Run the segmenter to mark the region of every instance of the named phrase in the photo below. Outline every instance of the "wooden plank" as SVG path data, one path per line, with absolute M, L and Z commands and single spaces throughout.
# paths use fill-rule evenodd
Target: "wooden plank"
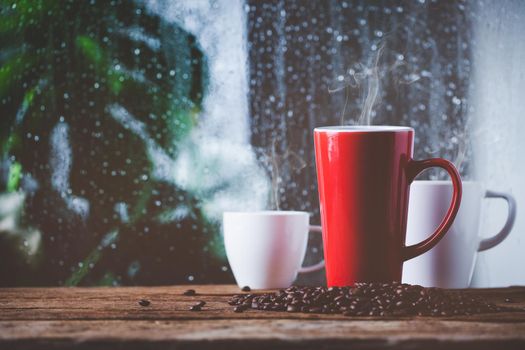
M 0 322 L 0 348 L 11 349 L 43 349 L 68 347 L 98 349 L 121 347 L 126 349 L 163 347 L 220 349 L 289 348 L 340 348 L 371 349 L 432 348 L 463 349 L 472 346 L 479 348 L 494 348 L 517 349 L 525 347 L 525 323 L 508 324 L 494 323 L 479 323 L 440 320 L 436 319 L 423 322 L 413 320 L 399 321 L 372 321 L 288 320 L 252 320 L 184 321 L 32 321 Z
M 199 295 L 189 297 L 181 294 L 189 287 L 179 286 L 171 287 L 131 287 L 109 288 L 17 288 L 0 290 L 0 321 L 5 320 L 108 320 L 112 319 L 125 320 L 159 320 L 224 319 L 319 319 L 336 320 L 349 318 L 341 315 L 328 315 L 261 311 L 252 309 L 242 313 L 233 313 L 233 307 L 226 303 L 232 294 L 240 293 L 239 289 L 233 286 L 194 286 Z M 487 300 L 502 306 L 511 307 L 518 311 L 493 314 L 448 317 L 443 319 L 459 320 L 477 322 L 525 322 L 525 286 L 499 289 L 467 290 L 474 295 L 481 295 Z M 207 302 L 202 312 L 189 311 L 190 306 L 201 300 Z M 408 316 L 410 317 L 390 317 L 387 319 L 435 319 L 431 317 Z M 143 298 L 147 299 L 152 303 L 147 307 L 138 306 L 138 300 Z M 355 317 L 355 319 L 385 319 L 385 317 Z M 505 302 L 506 297 L 515 301 L 511 304 Z
M 493 289 L 474 289 L 466 291 L 502 306 L 513 307 L 515 312 L 452 317 L 408 317 L 398 318 L 346 317 L 339 315 L 322 315 L 251 310 L 238 314 L 227 303 L 231 295 L 241 292 L 234 286 L 192 286 L 199 294 L 195 296 L 181 295 L 189 286 L 166 287 L 72 288 L 12 288 L 0 289 L 0 349 L 44 349 L 55 348 L 108 349 L 121 348 L 130 349 L 183 348 L 243 349 L 274 348 L 278 349 L 313 348 L 399 349 L 404 348 L 433 348 L 462 349 L 466 347 L 518 349 L 525 349 L 525 287 Z M 189 306 L 203 299 L 207 303 L 202 312 L 188 311 Z M 150 300 L 151 306 L 140 307 L 136 301 L 143 298 Z M 506 303 L 505 298 L 511 298 L 514 303 Z

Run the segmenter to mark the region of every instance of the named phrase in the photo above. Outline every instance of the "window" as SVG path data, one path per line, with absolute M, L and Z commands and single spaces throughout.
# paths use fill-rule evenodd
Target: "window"
M 520 112 L 525 109 L 519 92 L 524 91 L 523 41 L 525 6 L 508 0 L 497 5 L 484 2 L 395 1 L 380 5 L 372 1 L 155 1 L 41 1 L 37 2 L 1 1 L 0 28 L 0 285 L 108 285 L 234 282 L 224 254 L 220 224 L 223 210 L 275 208 L 309 211 L 315 224 L 319 218 L 312 134 L 314 126 L 359 123 L 409 125 L 416 129 L 415 158 L 444 157 L 454 161 L 465 179 L 482 180 L 488 186 L 515 192 L 520 202 L 525 190 L 519 178 L 524 171 L 519 151 Z M 523 265 L 519 232 L 525 225 L 520 214 L 514 231 L 505 243 L 480 257 L 474 283 L 480 285 L 524 283 L 523 277 L 500 264 Z M 497 228 L 505 209 L 496 205 L 488 208 L 487 226 Z M 322 254 L 322 243 L 315 235 L 306 262 L 317 261 Z M 324 283 L 323 275 L 300 277 L 297 283 Z M 442 172 L 428 172 L 427 178 L 446 178 Z

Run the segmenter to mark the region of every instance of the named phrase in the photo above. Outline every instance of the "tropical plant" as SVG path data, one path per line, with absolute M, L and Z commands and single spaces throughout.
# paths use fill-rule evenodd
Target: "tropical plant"
M 17 267 L 20 273 L 15 278 L 7 269 L 0 271 L 0 284 L 68 284 L 163 283 L 199 280 L 206 268 L 217 269 L 216 280 L 230 279 L 229 275 L 221 273 L 222 260 L 215 255 L 201 253 L 214 250 L 216 227 L 206 221 L 195 194 L 179 188 L 160 175 L 163 159 L 176 157 L 179 145 L 197 123 L 208 78 L 206 59 L 194 36 L 149 10 L 141 2 L 127 1 L 20 0 L 13 3 L 2 0 L 0 7 L 0 160 L 3 171 L 0 190 L 26 192 L 24 216 L 20 223 L 39 231 L 41 261 L 36 268 L 22 264 Z M 4 268 L 13 263 L 0 255 L 0 265 Z M 7 244 L 0 242 L 2 252 Z

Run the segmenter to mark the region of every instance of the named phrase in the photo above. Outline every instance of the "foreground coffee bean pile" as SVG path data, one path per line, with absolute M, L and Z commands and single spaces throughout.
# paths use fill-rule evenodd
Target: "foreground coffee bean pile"
M 346 316 L 393 316 L 416 315 L 439 316 L 466 315 L 501 311 L 502 309 L 479 298 L 473 297 L 462 291 L 447 291 L 436 288 L 426 288 L 416 285 L 393 283 L 358 283 L 352 287 L 291 287 L 274 293 L 254 294 L 239 294 L 232 297 L 228 304 L 235 306 L 234 311 L 241 312 L 249 308 L 261 310 L 316 313 L 342 314 Z

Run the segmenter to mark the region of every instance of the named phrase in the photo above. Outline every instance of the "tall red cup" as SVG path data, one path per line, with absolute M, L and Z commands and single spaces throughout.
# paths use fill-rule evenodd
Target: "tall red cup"
M 462 190 L 460 177 L 453 164 L 444 159 L 436 158 L 418 161 L 412 159 L 413 149 L 414 129 L 407 127 L 385 126 L 344 126 L 339 127 L 321 127 L 314 130 L 315 149 L 327 280 L 328 286 L 343 286 L 352 285 L 356 282 L 380 282 L 401 281 L 403 261 L 407 260 L 424 253 L 437 244 L 451 226 L 459 208 Z M 451 175 L 454 191 L 451 205 L 439 227 L 425 240 L 415 245 L 405 246 L 405 238 L 410 184 L 419 173 L 430 167 L 441 167 Z

